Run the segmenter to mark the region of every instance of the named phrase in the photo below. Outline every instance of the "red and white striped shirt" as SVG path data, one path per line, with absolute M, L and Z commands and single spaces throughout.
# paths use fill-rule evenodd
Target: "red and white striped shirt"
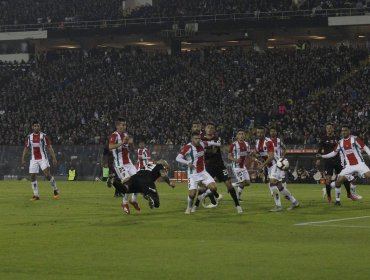
M 129 149 L 128 141 L 125 141 L 123 145 L 117 148 L 112 150 L 112 153 L 114 157 L 114 165 L 117 167 L 121 167 L 125 164 L 127 164 L 131 163 L 131 161 L 129 157 Z M 120 133 L 116 131 L 111 135 L 111 136 L 109 140 L 109 144 L 117 144 L 122 143 L 124 139 L 129 134 L 125 133 Z
M 250 154 L 250 148 L 249 144 L 245 141 L 239 142 L 240 141 L 236 141 L 232 143 L 229 148 L 229 153 L 233 155 L 234 158 L 240 159 L 242 159 L 237 162 L 232 161 L 232 167 L 235 168 L 242 168 L 246 167 L 245 164 L 246 159 L 248 155 L 249 152 Z
M 149 149 L 145 148 L 139 148 L 138 151 L 138 169 L 146 169 L 149 163 L 149 161 L 151 158 Z
M 335 152 L 339 152 L 341 153 L 341 157 L 344 158 L 346 167 L 348 165 L 352 166 L 361 163 L 359 162 L 364 162 L 363 155 L 362 157 L 361 151 L 365 146 L 364 142 L 358 137 L 351 135 L 349 138 L 345 139 L 341 139 L 336 146 L 334 150 Z
M 274 148 L 275 158 L 278 159 L 282 157 L 282 146 L 284 145 L 281 139 L 279 138 L 270 138 L 274 145 Z
M 275 158 L 274 145 L 271 139 L 267 137 L 266 137 L 261 140 L 262 139 L 257 139 L 256 144 L 256 152 L 260 154 L 260 155 L 265 161 L 268 157 L 268 154 L 272 152 L 274 153 L 274 158 L 269 165 L 269 167 L 276 163 L 276 160 L 278 159 Z
M 25 140 L 25 147 L 29 148 L 30 146 L 31 150 L 31 159 L 34 160 L 40 160 L 45 159 L 49 160 L 46 151 L 46 147 L 50 145 L 51 145 L 51 143 L 49 139 L 45 133 L 41 132 L 37 134 L 33 133 L 29 134 Z

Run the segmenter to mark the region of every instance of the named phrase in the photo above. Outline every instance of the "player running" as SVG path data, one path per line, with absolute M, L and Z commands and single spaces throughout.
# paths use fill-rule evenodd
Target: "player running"
M 33 192 L 33 196 L 30 200 L 35 201 L 40 200 L 38 189 L 37 175 L 41 167 L 41 169 L 46 179 L 49 180 L 50 184 L 53 189 L 53 195 L 54 199 L 59 199 L 59 193 L 56 182 L 54 178 L 50 173 L 50 166 L 47 153 L 48 152 L 52 158 L 53 165 L 56 166 L 57 162 L 55 154 L 51 144 L 50 140 L 46 134 L 40 131 L 40 124 L 38 121 L 34 121 L 32 124 L 33 133 L 29 134 L 25 140 L 25 146 L 22 155 L 21 162 L 22 168 L 25 164 L 25 156 L 27 155 L 29 148 L 31 151 L 31 156 L 29 168 L 29 171 L 31 179 L 31 184 Z
M 148 148 L 145 147 L 145 145 L 144 141 L 140 141 L 139 144 L 139 149 L 137 150 L 138 158 L 138 170 L 142 170 L 147 168 L 148 165 L 151 158 L 150 152 Z
M 356 173 L 366 178 L 370 178 L 370 171 L 369 167 L 365 163 L 363 157 L 361 153 L 362 151 L 366 152 L 369 157 L 370 155 L 370 150 L 359 137 L 351 135 L 350 129 L 348 125 L 342 125 L 342 137 L 339 142 L 335 146 L 333 151 L 327 154 L 322 155 L 317 153 L 317 158 L 331 158 L 336 156 L 340 152 L 343 156 L 345 160 L 345 167 L 341 170 L 335 183 L 336 189 L 335 188 L 336 198 L 335 205 L 340 206 L 341 204 L 340 200 L 341 188 L 341 184 L 347 180 L 346 176 Z

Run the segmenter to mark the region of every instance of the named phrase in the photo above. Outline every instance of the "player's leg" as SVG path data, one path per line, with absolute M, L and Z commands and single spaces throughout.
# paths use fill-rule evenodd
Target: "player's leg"
M 198 183 L 199 182 L 196 174 L 194 174 L 190 176 L 188 180 L 188 194 L 187 203 L 187 207 L 185 211 L 185 214 L 190 214 L 194 201 L 195 198 L 197 193 Z
M 155 185 L 153 182 L 149 185 L 147 184 L 146 183 L 143 191 L 144 197 L 144 198 L 148 200 L 149 207 L 152 209 L 153 207 L 155 208 L 159 208 L 160 204 L 159 196 Z
M 33 197 L 30 199 L 33 201 L 39 200 L 39 192 L 38 188 L 37 175 L 39 172 L 39 164 L 34 160 L 30 160 L 30 164 L 29 169 L 31 185 L 33 193 Z
M 331 164 L 327 163 L 326 165 L 325 163 L 325 190 L 327 199 L 330 204 L 331 200 L 331 191 L 332 187 L 330 186 L 332 177 L 333 175 L 333 166 L 332 168 Z M 339 174 L 339 171 L 338 173 L 335 174 Z
M 282 184 L 278 184 L 278 187 L 281 194 L 282 195 L 288 200 L 291 202 L 291 206 L 286 210 L 292 210 L 299 207 L 300 205 L 298 201 L 296 199 L 291 193 L 288 189 L 285 181 L 285 177 L 283 173 L 285 173 L 284 171 L 280 171 L 281 173 L 281 175 L 279 179 L 281 183 Z
M 54 178 L 51 174 L 50 172 L 50 168 L 49 163 L 45 160 L 44 160 L 40 162 L 40 166 L 45 177 L 49 182 L 51 186 L 53 189 L 53 195 L 54 199 L 59 199 L 59 191 L 56 182 Z
M 361 200 L 362 198 L 362 196 L 358 194 L 357 190 L 356 179 L 354 176 L 350 175 L 345 177 L 348 178 L 346 179 L 350 182 L 351 194 L 354 197 L 358 200 Z
M 335 201 L 335 205 L 340 206 L 341 204 L 340 200 L 341 190 L 341 186 L 346 180 L 345 176 L 340 174 L 339 174 L 336 181 L 335 186 L 335 196 L 336 194 Z
M 115 166 L 114 168 L 118 178 L 121 184 L 123 184 L 128 181 L 126 178 L 129 177 L 128 173 L 123 166 Z M 122 203 L 121 205 L 122 209 L 125 214 L 130 214 L 130 211 L 128 201 L 128 193 L 126 192 L 127 193 L 123 193 L 122 199 Z M 112 184 L 118 186 L 119 186 L 118 182 Z M 116 178 L 115 181 L 117 180 Z
M 276 206 L 269 211 L 273 212 L 277 212 L 282 211 L 282 207 L 281 202 L 279 189 L 278 187 L 279 181 L 275 179 L 270 177 L 269 181 L 269 185 L 271 196 L 273 197 L 275 205 Z

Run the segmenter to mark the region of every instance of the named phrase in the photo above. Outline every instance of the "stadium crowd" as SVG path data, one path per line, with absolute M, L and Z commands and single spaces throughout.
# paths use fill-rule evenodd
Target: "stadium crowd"
M 123 9 L 122 1 L 118 0 L 108 0 L 104 1 L 94 0 L 67 0 L 63 1 L 53 0 L 40 0 L 36 1 L 20 0 L 0 0 L 0 25 L 13 24 L 26 24 L 60 22 L 82 20 L 107 20 L 120 19 L 124 17 L 163 17 L 220 14 L 268 12 L 286 11 L 300 9 L 314 9 L 317 13 L 320 9 L 343 8 L 354 8 L 361 9 L 369 5 L 367 0 L 330 0 L 322 1 L 314 0 L 304 1 L 301 7 L 296 6 L 292 0 L 199 0 L 195 1 L 181 0 L 160 0 L 154 5 L 145 5 L 137 7 L 130 11 Z
M 112 132 L 115 117 L 122 116 L 127 119 L 129 133 L 152 144 L 182 144 L 188 142 L 190 126 L 193 120 L 214 121 L 222 138 L 230 142 L 237 127 L 252 128 L 258 125 L 276 125 L 288 144 L 315 144 L 322 131 L 323 125 L 330 120 L 336 123 L 352 123 L 357 133 L 368 140 L 370 108 L 369 85 L 370 66 L 359 66 L 367 57 L 366 50 L 343 47 L 338 49 L 327 47 L 302 51 L 276 49 L 259 52 L 237 48 L 222 50 L 214 49 L 191 51 L 173 57 L 163 53 L 145 53 L 138 49 L 129 51 L 113 49 L 104 49 L 56 51 L 41 53 L 26 65 L 0 64 L 0 82 L 4 85 L 0 90 L 0 145 L 20 145 L 30 130 L 31 123 L 35 118 L 41 122 L 42 130 L 49 134 L 54 144 L 95 144 L 106 143 L 108 135 Z

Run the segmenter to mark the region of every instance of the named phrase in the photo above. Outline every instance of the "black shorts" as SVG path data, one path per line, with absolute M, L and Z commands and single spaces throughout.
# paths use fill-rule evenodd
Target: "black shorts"
M 218 166 L 214 167 L 206 166 L 206 171 L 212 176 L 210 177 L 216 178 L 216 180 L 220 182 L 224 182 L 229 180 L 231 179 L 228 172 L 227 168 L 224 166 Z
M 335 171 L 336 176 L 337 175 L 340 173 L 343 168 L 340 162 L 338 161 L 333 161 L 327 160 L 325 163 L 325 175 L 330 175 L 331 177 L 334 173 L 333 171 Z

